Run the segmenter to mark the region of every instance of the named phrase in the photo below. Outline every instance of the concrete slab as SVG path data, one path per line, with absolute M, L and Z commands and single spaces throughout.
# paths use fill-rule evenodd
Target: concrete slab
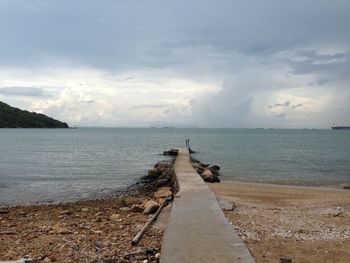
M 213 193 L 191 165 L 189 153 L 187 148 L 180 148 L 175 164 L 175 171 L 179 186 L 179 191 L 176 196 L 174 201 L 166 231 L 163 240 L 160 263 L 184 263 L 209 262 L 226 263 L 231 262 L 251 263 L 255 262 L 249 251 L 225 217 Z

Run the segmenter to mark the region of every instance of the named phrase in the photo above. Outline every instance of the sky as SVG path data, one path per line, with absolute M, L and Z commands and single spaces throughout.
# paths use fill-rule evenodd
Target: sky
M 235 1 L 231 0 L 175 0 L 72 0 L 68 1 L 46 0 L 0 0 L 0 100 L 13 106 L 28 110 L 42 113 L 66 122 L 71 126 L 138 127 L 163 126 L 217 128 L 221 127 L 244 128 L 329 128 L 333 123 L 350 126 L 350 0 L 264 0 Z

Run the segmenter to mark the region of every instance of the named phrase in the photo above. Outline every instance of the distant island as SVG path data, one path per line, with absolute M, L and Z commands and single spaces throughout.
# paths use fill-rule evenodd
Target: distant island
M 68 124 L 54 119 L 47 116 L 46 115 L 19 109 L 11 106 L 7 104 L 0 101 L 0 128 L 69 128 Z

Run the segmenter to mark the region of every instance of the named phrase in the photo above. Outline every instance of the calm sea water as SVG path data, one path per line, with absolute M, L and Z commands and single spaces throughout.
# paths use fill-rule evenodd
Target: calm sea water
M 145 174 L 154 163 L 165 158 L 161 153 L 170 148 L 184 145 L 186 137 L 190 138 L 192 148 L 200 152 L 194 156 L 202 161 L 221 165 L 223 176 L 237 180 L 290 184 L 321 185 L 337 185 L 350 183 L 350 131 L 314 130 L 265 130 L 243 129 L 140 129 L 118 128 L 82 128 L 80 129 L 0 129 L 0 205 L 46 202 L 68 201 L 96 197 L 110 193 L 129 184 L 135 179 Z

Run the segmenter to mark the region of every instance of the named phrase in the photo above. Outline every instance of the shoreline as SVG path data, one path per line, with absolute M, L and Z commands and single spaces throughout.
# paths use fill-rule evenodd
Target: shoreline
M 106 262 L 110 263 L 119 262 L 137 262 L 147 260 L 147 262 L 159 262 L 161 242 L 166 223 L 166 216 L 167 212 L 163 213 L 163 217 L 159 219 L 160 223 L 151 225 L 138 241 L 132 243 L 133 239 L 143 227 L 152 214 L 164 207 L 163 211 L 169 211 L 169 203 L 168 196 L 172 196 L 175 190 L 173 183 L 173 160 L 168 160 L 159 162 L 134 184 L 116 196 L 96 199 L 55 204 L 20 205 L 0 208 L 0 260 L 17 260 L 21 258 L 29 258 L 34 262 Z
M 166 192 L 174 193 L 173 160 L 159 161 L 145 176 L 139 179 L 140 187 L 150 187 L 148 192 L 137 191 L 138 188 L 128 188 L 103 196 L 65 202 L 0 206 L 0 261 L 31 257 L 36 262 L 99 262 L 103 259 L 107 262 L 142 262 L 147 259 L 151 262 L 158 262 L 162 239 L 166 227 L 171 205 L 167 207 L 158 220 L 149 227 L 137 246 L 131 246 L 131 241 L 150 216 L 143 213 L 146 203 L 152 199 L 160 203 L 165 199 L 155 197 L 155 192 L 161 188 L 160 183 L 171 186 L 172 190 L 167 186 Z M 350 261 L 350 229 L 350 191 L 339 187 L 329 186 L 292 185 L 261 182 L 246 182 L 219 175 L 220 167 L 201 163 L 193 158 L 192 164 L 204 180 L 222 183 L 208 183 L 221 205 L 227 219 L 234 227 L 255 258 L 257 263 L 277 262 L 280 257 L 289 257 L 301 262 L 307 262 L 310 257 L 320 260 L 333 259 L 334 256 L 342 262 Z M 212 177 L 206 177 L 205 169 L 213 172 Z
M 96 197 L 89 197 L 79 199 L 75 199 L 64 201 L 47 201 L 31 203 L 24 203 L 4 204 L 0 204 L 0 209 L 7 208 L 26 207 L 30 206 L 51 205 L 66 205 L 84 202 L 100 201 L 112 199 L 121 197 L 124 195 L 131 195 L 128 192 L 128 187 L 118 190 L 113 191 L 113 193 L 99 194 L 98 198 L 96 195 L 98 194 L 92 194 Z M 349 184 L 333 185 L 320 185 L 298 184 L 287 184 L 289 183 L 284 184 L 280 183 L 253 181 L 232 179 L 231 177 L 225 176 L 220 176 L 221 183 L 241 183 L 262 186 L 275 186 L 289 188 L 294 188 L 298 189 L 299 188 L 307 190 L 307 189 L 314 190 L 320 189 L 340 191 L 348 191 L 350 194 L 350 190 L 343 187 L 349 187 Z
M 260 181 L 240 180 L 227 176 L 221 176 L 220 179 L 224 182 L 231 182 L 242 183 L 253 184 L 269 186 L 274 185 L 276 186 L 296 188 L 303 188 L 308 189 L 306 188 L 315 189 L 322 189 L 343 190 L 349 190 L 344 188 L 350 186 L 350 184 L 345 183 L 337 184 L 315 184 L 309 183 L 311 184 L 299 183 L 290 183 L 286 181 L 283 181 L 287 183 L 283 183 L 282 181 L 271 182 L 273 181 Z

